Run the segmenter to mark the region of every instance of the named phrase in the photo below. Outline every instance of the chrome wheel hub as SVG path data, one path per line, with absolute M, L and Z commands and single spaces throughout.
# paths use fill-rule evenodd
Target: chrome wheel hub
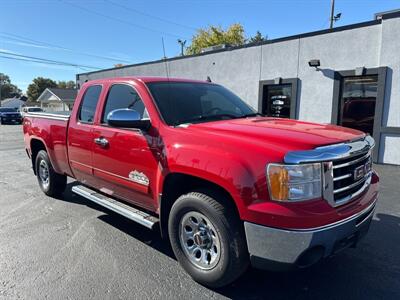
M 49 168 L 47 162 L 43 160 L 41 160 L 39 166 L 39 177 L 42 184 L 44 188 L 47 188 L 49 184 Z
M 203 269 L 213 269 L 219 261 L 221 254 L 221 246 L 220 239 L 215 228 L 208 218 L 198 212 L 192 211 L 185 214 L 181 219 L 179 229 L 180 242 L 183 250 L 189 261 L 197 267 Z

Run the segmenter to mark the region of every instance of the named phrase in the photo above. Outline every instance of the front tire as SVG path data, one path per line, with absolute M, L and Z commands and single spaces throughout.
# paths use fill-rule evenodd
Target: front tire
M 171 246 L 178 261 L 185 270 L 194 280 L 206 286 L 214 288 L 222 287 L 236 280 L 246 269 L 248 265 L 248 255 L 244 231 L 241 222 L 228 199 L 224 195 L 210 191 L 202 191 L 185 194 L 178 198 L 171 208 L 168 227 Z
M 35 165 L 35 170 L 39 185 L 42 191 L 47 195 L 53 197 L 57 197 L 61 195 L 65 190 L 67 181 L 67 176 L 59 174 L 55 172 L 51 163 L 48 156 L 47 152 L 41 149 L 36 156 Z

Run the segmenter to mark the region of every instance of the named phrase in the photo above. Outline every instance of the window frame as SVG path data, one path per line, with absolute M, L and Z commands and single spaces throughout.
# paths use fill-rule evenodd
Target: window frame
M 94 125 L 96 120 L 96 114 L 97 108 L 99 104 L 101 101 L 101 97 L 103 90 L 103 85 L 101 84 L 95 84 L 88 86 L 85 90 L 83 95 L 81 98 L 79 108 L 76 115 L 77 123 L 83 124 Z M 94 86 L 98 86 L 100 87 L 100 91 L 99 96 L 97 100 L 94 117 L 92 122 L 89 122 L 80 120 L 81 112 L 83 104 L 86 94 L 91 87 L 96 87 Z
M 279 80 L 265 80 L 259 81 L 259 91 L 258 112 L 262 114 L 266 108 L 266 104 L 264 101 L 264 88 L 270 86 L 275 86 L 287 84 L 291 84 L 291 92 L 292 96 L 290 102 L 290 114 L 289 119 L 298 119 L 298 93 L 297 95 L 298 90 L 299 78 L 276 78 Z
M 103 119 L 105 111 L 105 110 L 110 92 L 113 86 L 118 85 L 125 85 L 132 88 L 139 96 L 144 106 L 145 110 L 147 110 L 148 115 L 149 117 L 147 118 L 151 121 L 150 115 L 145 103 L 143 100 L 143 98 L 138 91 L 134 86 L 128 83 L 122 82 L 116 82 L 111 84 L 110 84 L 108 88 L 103 102 L 99 121 L 99 125 L 105 127 L 110 127 L 106 121 L 104 124 Z M 121 128 L 118 127 L 119 129 L 134 130 L 134 131 L 139 130 L 140 132 L 140 129 L 134 128 Z
M 378 77 L 377 95 L 375 105 L 375 110 L 373 130 L 373 137 L 375 141 L 376 145 L 376 149 L 373 153 L 373 162 L 378 162 L 379 156 L 381 149 L 380 145 L 381 135 L 387 132 L 386 129 L 387 127 L 383 125 L 383 116 L 384 110 L 385 92 L 387 71 L 388 67 L 382 66 L 384 67 L 370 68 L 364 68 L 361 74 L 356 74 L 356 69 L 350 70 L 335 71 L 334 74 L 333 99 L 332 104 L 331 123 L 338 125 L 340 117 L 342 86 L 342 80 L 346 77 L 362 76 L 377 75 Z

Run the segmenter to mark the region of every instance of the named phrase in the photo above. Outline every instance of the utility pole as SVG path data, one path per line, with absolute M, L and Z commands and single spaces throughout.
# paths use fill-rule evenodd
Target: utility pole
M 341 17 L 342 13 L 337 13 L 335 16 L 335 0 L 331 0 L 331 4 L 330 21 L 330 29 L 332 29 L 335 22 L 339 21 Z
M 2 88 L 3 82 L 3 78 L 1 74 L 0 77 L 0 101 L 1 101 L 2 98 L 1 97 Z M 1 102 L 0 102 L 0 106 L 1 106 Z
M 178 42 L 181 46 L 181 56 L 184 56 L 184 49 L 186 42 L 186 40 L 184 40 L 178 39 Z
M 332 29 L 333 28 L 333 24 L 335 20 L 334 13 L 335 0 L 331 0 L 331 5 L 330 20 L 330 29 Z

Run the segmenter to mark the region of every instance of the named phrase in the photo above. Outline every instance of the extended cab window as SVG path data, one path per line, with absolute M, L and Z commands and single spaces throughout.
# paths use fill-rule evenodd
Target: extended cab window
M 129 109 L 136 110 L 140 114 L 141 118 L 148 118 L 143 102 L 138 94 L 131 86 L 123 84 L 114 84 L 110 89 L 107 98 L 104 110 L 103 112 L 102 123 L 107 123 L 107 117 L 110 112 L 116 109 Z
M 84 122 L 89 123 L 93 123 L 97 104 L 98 102 L 102 87 L 100 85 L 96 85 L 94 86 L 90 86 L 86 91 L 83 97 L 80 110 L 79 111 L 79 115 L 78 120 Z

